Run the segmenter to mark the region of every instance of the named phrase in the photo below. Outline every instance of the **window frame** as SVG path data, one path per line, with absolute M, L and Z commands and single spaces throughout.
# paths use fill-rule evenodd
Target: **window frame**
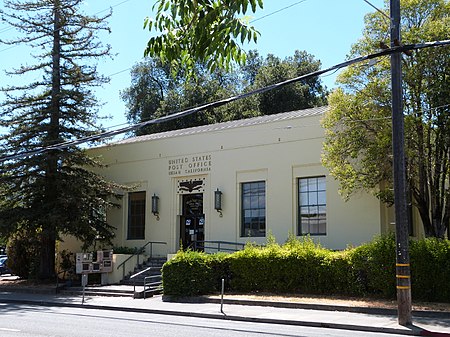
M 323 236 L 327 235 L 327 221 L 326 180 L 326 176 L 320 175 L 316 176 L 301 177 L 297 178 L 297 214 L 298 218 L 297 223 L 297 236 L 303 236 L 307 235 L 314 236 Z M 301 214 L 314 214 L 317 216 L 311 216 L 306 219 L 307 231 L 303 231 L 305 217 Z M 316 189 L 310 189 L 310 180 L 315 180 Z M 306 182 L 307 189 L 302 191 L 302 181 Z M 307 202 L 302 204 L 303 196 L 307 196 Z M 306 208 L 308 209 L 308 213 L 302 213 L 302 209 Z M 311 212 L 311 209 L 316 210 L 316 214 Z M 323 184 L 323 189 L 319 188 Z M 315 226 L 314 230 L 311 229 Z
M 254 181 L 240 182 L 240 238 L 251 237 L 265 237 L 267 224 L 266 221 L 267 216 L 266 211 L 266 180 L 258 180 Z M 263 192 L 258 191 L 261 187 L 262 183 L 264 188 Z M 250 222 L 245 220 L 251 218 Z M 245 225 L 249 222 L 249 226 Z M 248 186 L 248 192 L 247 190 L 246 186 Z M 247 195 L 244 193 L 250 193 Z M 245 205 L 248 204 L 248 207 Z
M 146 211 L 147 195 L 146 191 L 137 191 L 133 192 L 128 192 L 128 203 L 127 226 L 127 240 L 145 240 Z M 133 200 L 133 196 L 138 196 L 139 194 L 143 195 L 143 199 Z M 133 211 L 136 210 L 136 207 L 140 207 L 141 213 L 132 214 Z M 133 201 L 139 202 L 141 205 L 133 205 Z

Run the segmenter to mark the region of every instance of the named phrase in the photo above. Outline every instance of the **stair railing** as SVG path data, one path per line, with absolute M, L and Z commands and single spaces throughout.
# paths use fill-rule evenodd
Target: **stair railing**
M 206 240 L 208 241 L 193 241 L 190 247 L 194 249 L 195 250 L 201 249 L 206 250 L 206 249 L 219 252 L 233 252 L 241 250 L 245 248 L 245 243 L 222 241 Z
M 130 281 L 132 278 L 133 282 L 133 299 L 135 298 L 136 292 L 136 277 L 152 269 L 154 267 L 149 267 L 141 271 L 130 276 Z M 144 287 L 144 292 L 145 290 L 145 285 Z
M 162 281 L 150 282 L 146 282 L 154 278 L 161 278 L 161 273 L 156 275 L 152 275 L 144 277 L 143 292 L 143 297 L 145 300 L 146 296 L 146 291 L 149 290 L 153 290 L 158 288 L 162 285 Z M 133 282 L 133 299 L 137 298 L 136 297 L 136 281 L 137 277 L 153 269 L 158 271 L 161 272 L 161 269 L 157 267 L 147 267 L 147 268 L 141 271 L 130 276 L 130 281 L 132 278 Z
M 151 291 L 155 291 L 162 290 L 162 274 L 160 273 L 161 274 L 152 275 L 144 277 L 144 281 L 143 298 L 146 299 L 146 296 L 147 290 Z M 150 280 L 155 280 L 153 279 L 157 279 L 156 281 L 152 281 Z
M 153 245 L 160 244 L 167 245 L 167 242 L 153 241 L 149 241 L 143 246 L 136 250 L 136 252 L 125 260 L 122 263 L 117 266 L 117 271 L 121 266 L 123 269 L 123 274 L 122 276 L 124 279 L 125 275 L 125 264 L 135 256 L 137 257 L 137 263 L 138 267 L 140 263 L 139 259 L 140 255 L 144 253 L 146 251 L 146 247 L 150 245 L 150 258 L 154 257 L 153 256 Z

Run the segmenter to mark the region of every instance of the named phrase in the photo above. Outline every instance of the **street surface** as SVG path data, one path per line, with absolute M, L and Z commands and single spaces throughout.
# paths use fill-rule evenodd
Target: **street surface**
M 240 322 L 212 319 L 194 318 L 188 317 L 105 310 L 77 308 L 39 306 L 24 304 L 18 304 L 0 303 L 0 337 L 7 337 L 139 337 L 147 336 L 164 337 L 182 336 L 187 337 L 221 337 L 225 336 L 242 337 L 264 337 L 268 336 L 307 337 L 345 337 L 349 336 L 362 337 L 395 337 L 400 335 L 305 327 L 274 324 Z

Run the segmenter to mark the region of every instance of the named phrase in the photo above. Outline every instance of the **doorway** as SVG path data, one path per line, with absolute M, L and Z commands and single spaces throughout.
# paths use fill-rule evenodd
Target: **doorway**
M 182 195 L 182 214 L 180 218 L 180 238 L 182 246 L 185 249 L 189 248 L 202 251 L 204 246 L 203 242 L 205 237 L 204 229 L 205 227 L 205 217 L 203 211 L 203 193 L 197 193 L 195 194 L 188 194 Z

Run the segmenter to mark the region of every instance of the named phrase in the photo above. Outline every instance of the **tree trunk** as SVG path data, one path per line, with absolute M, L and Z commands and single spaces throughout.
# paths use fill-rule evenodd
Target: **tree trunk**
M 47 156 L 46 177 L 45 188 L 46 210 L 48 214 L 48 218 L 42 227 L 41 240 L 41 249 L 39 278 L 44 279 L 54 278 L 55 272 L 55 259 L 56 233 L 57 225 L 52 214 L 55 210 L 58 204 L 58 193 L 57 189 L 58 181 L 58 150 L 53 151 L 49 151 Z M 60 4 L 59 0 L 54 0 L 54 7 L 53 41 L 52 58 L 52 86 L 51 101 L 49 109 L 50 118 L 48 134 L 48 145 L 52 145 L 57 144 L 60 140 L 60 97 L 61 85 L 60 62 L 61 34 L 60 11 Z
M 39 279 L 44 280 L 53 280 L 55 277 L 55 261 L 56 243 L 56 239 L 55 230 L 47 228 L 44 228 L 41 234 L 40 261 L 39 276 L 38 274 Z

